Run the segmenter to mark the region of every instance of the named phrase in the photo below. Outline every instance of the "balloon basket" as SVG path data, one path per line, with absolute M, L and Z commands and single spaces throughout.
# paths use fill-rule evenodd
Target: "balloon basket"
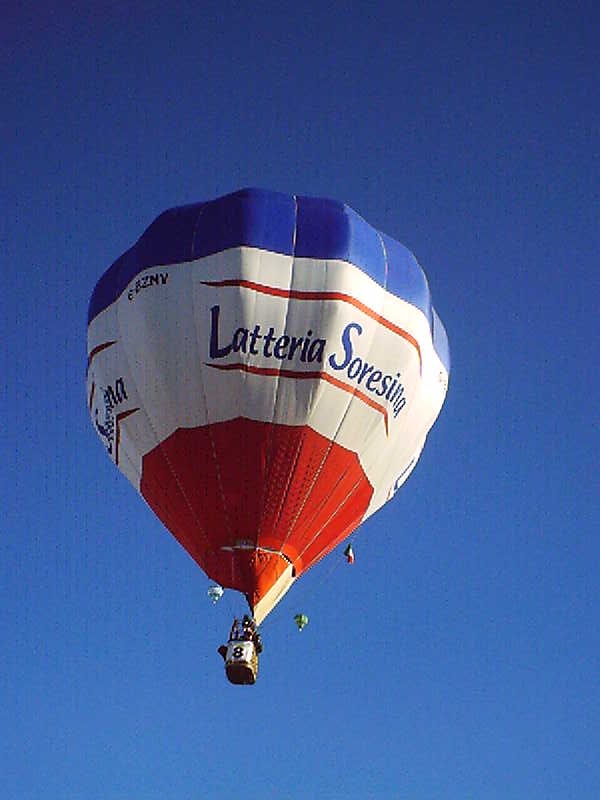
M 227 648 L 227 653 L 225 659 L 225 669 L 228 680 L 232 683 L 238 685 L 251 685 L 256 682 L 258 674 L 258 656 L 254 644 L 248 641 L 234 641 L 229 642 Z

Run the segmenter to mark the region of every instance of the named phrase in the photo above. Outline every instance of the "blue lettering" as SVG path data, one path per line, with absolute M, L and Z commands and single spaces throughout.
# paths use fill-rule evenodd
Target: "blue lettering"
M 326 340 L 319 338 L 312 341 L 310 347 L 308 351 L 308 361 L 310 362 L 317 361 L 322 363 L 326 341 Z
M 219 348 L 219 325 L 220 307 L 216 305 L 211 308 L 211 329 L 209 353 L 211 359 L 224 358 L 231 352 L 232 347 L 231 343 L 223 348 Z
M 382 383 L 382 387 L 375 392 L 379 396 L 385 395 L 388 390 L 391 379 L 392 381 L 392 376 L 388 375 L 384 375 Z
M 263 354 L 266 359 L 272 357 L 272 353 L 270 349 L 270 345 L 275 341 L 274 328 L 270 327 L 267 333 L 264 338 Z
M 303 341 L 303 337 L 299 337 L 291 336 L 290 349 L 288 355 L 288 359 L 292 361 L 294 354 L 297 349 L 301 348 Z
M 307 332 L 302 349 L 300 359 L 302 362 L 306 362 L 307 354 L 310 343 L 310 336 L 312 335 L 312 331 L 310 328 Z
M 345 369 L 352 359 L 353 352 L 353 348 L 350 336 L 350 331 L 353 329 L 357 330 L 359 336 L 362 334 L 362 326 L 354 322 L 347 325 L 342 334 L 341 340 L 345 355 L 344 359 L 341 363 L 337 363 L 335 354 L 330 355 L 329 359 L 329 363 L 332 368 L 337 371 Z
M 327 339 L 319 338 L 312 339 L 313 332 L 310 328 L 302 338 L 284 333 L 278 334 L 272 326 L 262 333 L 260 323 L 256 323 L 253 328 L 240 327 L 235 330 L 229 343 L 221 345 L 219 339 L 220 305 L 211 307 L 211 324 L 209 350 L 210 359 L 221 359 L 233 353 L 242 353 L 265 358 L 290 361 L 294 358 L 301 362 L 324 362 Z M 355 354 L 356 337 L 362 336 L 363 328 L 358 322 L 350 322 L 343 330 L 340 337 L 341 351 L 330 353 L 328 363 L 332 370 L 345 372 L 347 378 L 376 396 L 384 399 L 395 419 L 406 404 L 405 390 L 399 371 L 395 375 L 385 374 L 372 363 Z M 108 402 L 112 407 L 119 396 L 126 396 L 124 384 L 121 380 L 108 395 Z M 154 285 L 157 279 L 152 275 L 150 279 Z
M 357 378 L 361 371 L 362 367 L 362 359 L 359 357 L 355 357 L 352 361 L 348 367 L 347 372 L 348 377 L 353 380 L 353 379 Z
M 278 338 L 275 344 L 274 350 L 274 354 L 275 358 L 280 359 L 285 359 L 287 354 L 287 348 L 289 344 L 290 338 L 289 336 L 284 334 Z
M 379 391 L 375 389 L 376 384 L 381 380 L 382 376 L 382 372 L 379 370 L 374 370 L 367 380 L 366 387 L 368 391 L 375 392 L 379 395 Z
M 331 368 L 337 371 L 345 370 L 347 378 L 357 384 L 365 387 L 367 391 L 379 397 L 384 397 L 390 407 L 395 418 L 406 404 L 405 390 L 400 380 L 401 376 L 398 372 L 394 377 L 390 374 L 385 374 L 373 364 L 354 354 L 354 343 L 352 339 L 353 329 L 360 336 L 363 330 L 360 324 L 352 322 L 345 327 L 340 338 L 343 352 L 330 354 L 328 361 Z
M 243 328 L 238 328 L 235 332 L 232 341 L 232 345 L 234 352 L 239 352 L 240 350 L 245 353 L 247 352 L 248 329 Z
M 362 367 L 361 373 L 358 379 L 358 383 L 360 384 L 362 382 L 366 375 L 373 371 L 373 365 L 369 364 L 368 362 L 364 362 L 363 366 Z
M 259 352 L 256 346 L 256 340 L 262 338 L 259 332 L 260 330 L 260 326 L 258 323 L 250 335 L 250 348 L 249 352 L 254 355 L 258 355 Z

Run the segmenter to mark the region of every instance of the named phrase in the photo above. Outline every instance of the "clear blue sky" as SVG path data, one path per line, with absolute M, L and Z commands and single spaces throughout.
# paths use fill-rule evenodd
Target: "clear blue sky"
M 600 696 L 598 341 L 600 221 L 600 14 L 595 3 L 227 3 L 34 3 L 28 0 L 4 11 L 0 27 L 1 359 L 0 716 L 0 794 L 7 800 L 213 799 L 407 798 L 411 800 L 596 800 L 600 795 Z M 227 594 L 214 610 L 206 598 L 207 579 L 110 464 L 89 423 L 85 399 L 86 305 L 97 278 L 163 208 L 216 196 L 247 185 L 339 199 L 415 252 L 428 274 L 435 304 L 448 330 L 454 362 L 448 398 L 418 466 L 401 492 L 354 537 L 356 564 L 348 568 L 336 553 L 303 578 L 265 623 L 261 677 L 253 689 L 227 685 L 216 650 L 241 604 Z M 310 616 L 310 626 L 298 635 L 291 619 L 299 609 Z

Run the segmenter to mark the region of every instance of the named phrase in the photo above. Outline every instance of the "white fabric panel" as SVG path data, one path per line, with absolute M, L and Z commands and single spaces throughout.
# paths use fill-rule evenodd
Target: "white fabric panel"
M 89 326 L 88 398 L 92 398 L 90 411 L 105 433 L 98 431 L 115 461 L 118 432 L 118 465 L 138 489 L 143 456 L 180 427 L 193 427 L 240 417 L 292 425 L 310 425 L 315 431 L 356 453 L 375 492 L 367 514 L 377 509 L 409 475 L 444 400 L 449 378 L 432 345 L 428 322 L 421 310 L 386 292 L 358 268 L 343 262 L 301 259 L 248 248 L 238 248 L 187 264 L 151 268 L 135 278 L 114 304 L 98 315 Z M 334 292 L 354 299 L 354 305 L 342 297 L 305 299 L 277 296 L 277 289 L 298 292 Z M 384 375 L 401 382 L 404 388 L 395 405 L 383 395 Z M 301 358 L 309 329 L 314 354 L 319 351 L 318 339 L 324 340 L 322 361 Z M 261 286 L 207 286 L 225 279 L 247 281 Z M 421 358 L 415 345 L 392 329 L 396 325 L 418 342 Z M 237 329 L 237 344 L 244 340 L 246 353 L 229 348 Z M 243 364 L 249 371 L 218 369 L 231 364 Z M 302 378 L 305 372 L 323 372 L 321 380 Z M 276 358 L 290 351 L 293 336 L 297 346 L 292 358 Z M 219 353 L 210 353 L 211 331 L 215 346 L 217 332 Z M 347 359 L 351 347 L 353 360 L 343 369 L 334 369 Z M 278 374 L 256 374 L 255 370 L 268 370 Z M 114 432 L 110 441 L 111 415 Z

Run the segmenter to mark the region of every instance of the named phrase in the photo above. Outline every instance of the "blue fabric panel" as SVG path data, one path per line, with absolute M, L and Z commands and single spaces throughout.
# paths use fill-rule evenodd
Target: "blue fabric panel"
M 439 357 L 446 369 L 450 374 L 451 363 L 449 343 L 445 328 L 436 312 L 432 307 L 432 331 L 434 348 Z
M 294 196 L 257 189 L 247 189 L 207 202 L 202 202 L 166 210 L 146 230 L 135 245 L 120 257 L 100 279 L 93 293 L 88 310 L 88 323 L 115 300 L 138 273 L 150 267 L 181 263 L 235 247 L 245 245 L 292 255 L 296 220 L 296 204 Z
M 432 318 L 431 311 L 430 293 L 426 277 L 415 257 L 405 246 L 385 234 L 381 234 L 387 254 L 388 264 L 388 276 L 386 288 L 390 293 L 400 297 L 423 311 L 431 325 Z
M 202 205 L 193 233 L 193 246 L 191 252 L 191 258 L 195 259 L 231 248 L 243 246 L 255 247 L 274 252 L 292 255 L 296 220 L 296 204 L 294 196 L 257 189 L 246 189 Z
M 364 271 L 380 285 L 385 286 L 386 269 L 385 252 L 378 232 L 349 207 L 335 201 L 321 198 L 298 197 L 298 210 L 297 233 L 295 252 L 295 256 L 323 259 L 338 259 L 354 264 Z
M 138 273 L 149 267 L 183 262 L 189 259 L 191 248 L 191 233 L 194 229 L 196 220 L 204 204 L 200 203 L 168 210 L 161 214 L 146 230 L 135 245 L 117 259 L 97 283 L 91 298 L 88 310 L 88 323 L 115 300 Z
M 181 263 L 243 245 L 300 257 L 342 260 L 356 265 L 380 285 L 423 311 L 429 322 L 437 352 L 445 365 L 449 367 L 448 341 L 442 324 L 433 310 L 426 277 L 412 253 L 400 243 L 376 230 L 348 206 L 333 200 L 290 195 L 258 189 L 244 189 L 208 202 L 201 202 L 171 209 L 160 215 L 143 234 L 135 245 L 123 254 L 98 281 L 91 298 L 88 313 L 88 323 L 118 298 L 133 278 L 148 267 Z

